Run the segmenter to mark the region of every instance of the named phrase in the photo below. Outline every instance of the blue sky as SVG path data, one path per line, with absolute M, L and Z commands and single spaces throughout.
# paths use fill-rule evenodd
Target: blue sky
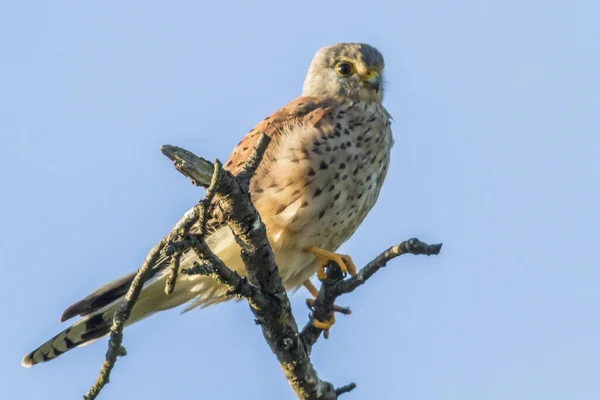
M 20 357 L 66 326 L 57 322 L 62 309 L 101 284 L 138 267 L 149 249 L 203 193 L 189 184 L 158 151 L 161 144 L 181 145 L 205 157 L 226 159 L 232 148 L 253 125 L 299 94 L 308 63 L 318 47 L 341 41 L 364 41 L 377 46 L 386 58 L 387 90 L 384 104 L 395 118 L 393 160 L 379 201 L 359 231 L 341 248 L 362 265 L 388 246 L 412 236 L 445 245 L 440 257 L 402 257 L 377 274 L 369 284 L 338 302 L 354 309 L 351 317 L 339 317 L 330 339 L 316 344 L 312 358 L 321 376 L 339 385 L 354 381 L 360 386 L 346 399 L 600 399 L 600 271 L 596 253 L 600 221 L 600 46 L 599 3 L 591 1 L 392 1 L 207 3 L 190 1 L 21 1 L 0 4 L 0 132 L 3 148 L 0 166 L 3 191 L 0 200 L 0 247 L 5 281 L 0 296 L 4 326 L 0 331 L 3 355 L 0 359 L 0 397 L 25 399 L 78 399 L 95 379 L 107 347 L 104 341 L 74 351 L 49 364 L 23 369 Z M 180 316 L 177 310 L 160 314 L 129 329 L 124 342 L 130 354 L 119 361 L 102 399 L 294 399 L 245 303 L 231 303 Z M 303 289 L 291 298 L 300 324 L 307 319 Z

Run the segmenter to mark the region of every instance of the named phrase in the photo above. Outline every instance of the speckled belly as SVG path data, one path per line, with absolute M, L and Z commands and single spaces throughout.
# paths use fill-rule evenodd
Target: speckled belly
M 284 281 L 289 280 L 298 285 L 315 271 L 317 266 L 314 257 L 304 250 L 310 246 L 317 246 L 333 252 L 353 234 L 376 201 L 388 168 L 390 150 L 392 143 L 389 121 L 381 106 L 373 106 L 369 108 L 357 110 L 357 116 L 350 115 L 344 122 L 334 121 L 331 127 L 288 132 L 286 138 L 280 142 L 279 157 L 270 167 L 269 178 L 253 199 L 266 225 L 270 240 Z

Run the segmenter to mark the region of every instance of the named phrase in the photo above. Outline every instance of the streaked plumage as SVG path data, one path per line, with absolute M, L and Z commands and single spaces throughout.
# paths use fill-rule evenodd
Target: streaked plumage
M 333 252 L 352 235 L 375 203 L 388 168 L 390 149 L 393 143 L 390 126 L 390 116 L 381 104 L 383 90 L 379 86 L 384 59 L 377 50 L 365 44 L 337 44 L 319 50 L 313 59 L 303 87 L 303 94 L 261 122 L 242 139 L 225 164 L 225 168 L 236 174 L 249 155 L 260 134 L 265 133 L 273 139 L 251 184 L 252 198 L 266 226 L 270 242 L 286 289 L 293 290 L 299 287 L 317 271 L 318 262 L 308 248 L 314 246 Z M 28 366 L 52 359 L 70 349 L 90 342 L 107 334 L 112 322 L 112 316 L 133 277 L 133 273 L 102 287 L 65 310 L 60 321 L 79 315 L 84 317 L 25 357 L 22 364 Z M 138 321 L 156 312 L 188 303 L 186 310 L 199 306 L 205 306 L 226 300 L 224 289 L 209 277 L 183 275 L 179 277 L 174 292 L 166 296 L 164 288 L 170 260 L 164 260 L 155 267 L 127 323 Z M 245 270 L 237 246 L 230 230 L 211 221 L 211 232 L 207 239 L 208 245 L 229 267 L 243 274 Z M 182 269 L 190 265 L 195 256 L 188 252 L 181 261 Z

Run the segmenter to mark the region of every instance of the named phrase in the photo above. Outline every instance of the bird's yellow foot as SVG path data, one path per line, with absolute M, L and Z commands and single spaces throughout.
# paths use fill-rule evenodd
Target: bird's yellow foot
M 328 338 L 330 329 L 335 323 L 335 317 L 334 313 L 339 312 L 347 315 L 351 314 L 350 309 L 334 305 L 332 311 L 329 316 L 329 319 L 325 321 L 317 320 L 316 318 L 312 318 L 312 324 L 317 328 L 324 330 L 325 338 Z M 308 307 L 312 310 L 319 292 L 309 279 L 304 282 L 304 285 L 314 298 L 306 300 Z
M 330 315 L 330 319 L 326 321 L 321 321 L 313 318 L 312 323 L 314 327 L 324 330 L 327 337 L 329 336 L 329 331 L 331 327 L 335 324 L 335 316 L 333 311 Z
M 352 276 L 356 275 L 356 267 L 351 258 L 347 255 L 339 254 L 327 251 L 315 246 L 311 246 L 307 248 L 309 252 L 316 256 L 319 261 L 319 266 L 317 271 L 317 275 L 318 279 L 322 281 L 327 278 L 325 271 L 325 266 L 331 261 L 337 263 L 341 269 L 343 273 L 348 273 Z

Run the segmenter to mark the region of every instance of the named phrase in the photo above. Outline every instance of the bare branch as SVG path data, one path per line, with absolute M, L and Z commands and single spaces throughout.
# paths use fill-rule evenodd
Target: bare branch
M 181 252 L 176 252 L 171 258 L 170 272 L 166 282 L 165 291 L 167 295 L 171 294 L 174 290 L 180 266 Z
M 95 383 L 83 397 L 84 400 L 92 400 L 96 398 L 104 386 L 109 382 L 110 374 L 118 356 L 125 354 L 122 344 L 124 327 L 134 305 L 138 298 L 144 283 L 152 267 L 158 259 L 167 241 L 166 236 L 152 248 L 136 275 L 122 303 L 120 304 L 115 313 L 111 330 L 107 353 L 99 375 Z
M 362 285 L 381 268 L 394 258 L 404 254 L 425 255 L 438 255 L 443 244 L 429 244 L 422 242 L 416 238 L 412 238 L 389 248 L 383 252 L 365 266 L 354 276 L 345 280 L 339 267 L 336 263 L 332 263 L 334 268 L 327 268 L 327 279 L 323 282 L 317 298 L 309 303 L 307 303 L 311 309 L 311 318 L 323 321 L 327 320 L 330 316 L 332 312 L 338 311 L 339 307 L 334 304 L 336 300 L 340 295 L 352 292 L 358 287 Z M 320 335 L 324 330 L 317 327 L 310 320 L 304 327 L 301 334 L 303 340 L 306 346 L 310 349 L 318 339 Z M 325 338 L 327 338 L 327 331 L 325 331 Z
M 213 174 L 210 185 L 207 190 L 205 197 L 200 203 L 198 207 L 199 218 L 200 226 L 200 230 L 199 234 L 203 236 L 206 235 L 206 228 L 209 212 L 209 208 L 211 203 L 212 203 L 221 180 L 222 172 L 222 165 L 219 160 L 215 160 Z
M 441 250 L 443 244 L 429 244 L 422 242 L 416 238 L 412 238 L 389 248 L 383 252 L 358 272 L 356 276 L 341 282 L 337 288 L 339 290 L 339 294 L 350 293 L 359 286 L 363 284 L 376 272 L 394 258 L 404 254 L 423 255 L 437 255 Z
M 92 400 L 96 398 L 104 386 L 109 382 L 110 374 L 118 356 L 126 355 L 126 351 L 122 346 L 123 330 L 133 308 L 140 294 L 144 284 L 153 267 L 169 244 L 173 243 L 175 237 L 187 234 L 194 223 L 201 217 L 203 226 L 200 230 L 205 232 L 207 215 L 206 209 L 214 197 L 215 189 L 219 182 L 221 174 L 220 163 L 216 162 L 216 168 L 209 163 L 184 150 L 175 156 L 175 152 L 171 153 L 172 146 L 165 146 L 162 151 L 173 155 L 176 167 L 179 171 L 189 171 L 190 162 L 194 164 L 193 173 L 197 183 L 202 184 L 209 165 L 211 172 L 211 183 L 207 192 L 208 201 L 203 202 L 186 213 L 177 223 L 170 233 L 152 248 L 133 280 L 131 285 L 124 299 L 115 312 L 106 356 L 99 375 L 95 383 L 83 397 L 84 400 Z M 171 270 L 165 289 L 168 295 L 173 291 L 175 284 L 179 267 L 180 256 L 186 249 L 181 247 L 175 254 L 171 254 L 172 258 Z
M 254 175 L 271 141 L 270 137 L 262 133 L 254 147 L 253 151 L 245 163 L 242 170 L 237 175 L 237 179 L 245 185 L 249 185 L 249 181 Z
M 214 172 L 213 164 L 208 161 L 195 155 L 187 150 L 175 146 L 167 145 L 163 145 L 161 148 L 161 152 L 171 160 L 173 161 L 176 169 L 186 176 L 190 177 L 192 179 L 192 183 L 198 186 L 208 187 L 212 179 Z
M 354 383 L 350 383 L 352 384 L 345 385 L 336 389 L 335 392 L 337 396 L 341 395 L 342 394 L 347 393 L 355 389 L 356 388 L 356 384 Z
M 248 282 L 246 278 L 240 275 L 226 266 L 210 249 L 203 240 L 195 240 L 192 247 L 201 261 L 200 263 L 196 263 L 190 268 L 180 271 L 185 275 L 199 275 L 210 276 L 225 287 L 229 296 L 239 296 L 247 299 L 250 304 L 256 307 L 267 307 L 269 301 L 258 288 Z
M 210 184 L 204 197 L 195 208 L 197 218 L 192 219 L 186 226 L 178 230 L 178 233 L 180 238 L 187 234 L 193 223 L 197 220 L 199 221 L 199 234 L 203 241 L 206 234 L 206 228 L 209 212 L 208 210 L 214 198 L 218 186 L 220 182 L 222 171 L 222 165 L 219 160 L 215 160 L 213 173 Z M 174 290 L 178 274 L 181 256 L 186 249 L 181 249 L 173 252 L 171 261 L 170 272 L 166 282 L 165 291 L 166 294 L 171 294 Z M 195 160 L 190 156 L 194 156 L 193 154 L 188 152 L 183 154 L 189 155 L 192 160 L 196 164 Z

